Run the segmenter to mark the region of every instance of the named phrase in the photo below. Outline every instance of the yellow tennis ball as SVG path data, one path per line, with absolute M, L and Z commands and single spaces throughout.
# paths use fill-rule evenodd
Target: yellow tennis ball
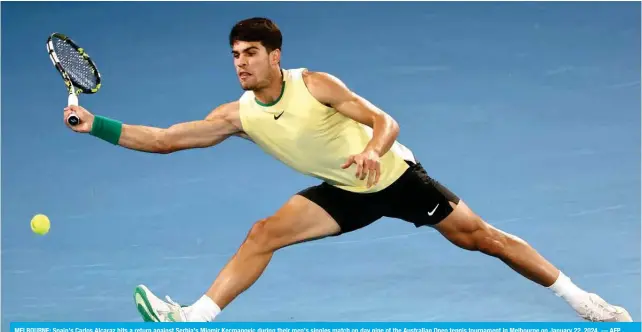
M 34 233 L 41 235 L 43 235 L 49 232 L 50 228 L 50 221 L 48 217 L 42 214 L 36 214 L 31 220 L 31 228 Z

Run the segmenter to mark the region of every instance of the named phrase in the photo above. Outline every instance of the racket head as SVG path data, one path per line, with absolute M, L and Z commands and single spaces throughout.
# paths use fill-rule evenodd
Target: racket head
M 102 83 L 101 76 L 94 62 L 84 49 L 78 46 L 74 41 L 64 34 L 58 33 L 52 33 L 47 40 L 47 49 L 50 59 L 62 77 L 70 93 L 78 94 L 80 93 L 93 94 L 99 91 Z

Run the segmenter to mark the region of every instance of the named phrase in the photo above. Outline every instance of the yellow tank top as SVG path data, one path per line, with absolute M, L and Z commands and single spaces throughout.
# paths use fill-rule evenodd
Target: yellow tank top
M 269 105 L 260 103 L 251 91 L 245 92 L 239 100 L 241 124 L 245 133 L 264 151 L 300 173 L 318 178 L 336 187 L 353 192 L 374 192 L 382 190 L 397 180 L 408 167 L 406 160 L 415 161 L 412 152 L 398 142 L 380 159 L 381 167 L 380 182 L 375 186 L 367 188 L 367 179 L 361 180 L 355 177 L 356 165 L 344 169 L 340 168 L 350 155 L 361 153 L 372 137 L 372 129 L 343 115 L 335 110 L 320 103 L 309 92 L 301 76 L 305 68 L 299 69 L 283 70 L 284 87 L 279 98 Z

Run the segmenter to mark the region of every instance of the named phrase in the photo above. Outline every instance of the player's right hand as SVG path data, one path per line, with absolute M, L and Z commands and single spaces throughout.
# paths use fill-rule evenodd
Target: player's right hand
M 94 115 L 81 106 L 72 105 L 64 108 L 64 118 L 63 120 L 66 126 L 76 132 L 83 133 L 87 133 L 91 131 L 94 118 Z M 79 119 L 79 123 L 74 126 L 70 125 L 67 120 L 73 112 Z

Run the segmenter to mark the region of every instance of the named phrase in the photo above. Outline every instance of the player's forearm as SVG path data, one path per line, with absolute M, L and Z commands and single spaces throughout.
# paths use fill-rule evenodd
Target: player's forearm
M 144 152 L 157 153 L 168 153 L 172 151 L 163 138 L 165 129 L 147 126 L 123 124 L 122 128 L 122 132 L 117 145 L 130 149 Z
M 225 119 L 218 117 L 207 120 L 192 121 L 175 124 L 167 128 L 160 128 L 138 125 L 129 125 L 103 117 L 98 116 L 94 119 L 91 131 L 92 135 L 117 145 L 134 150 L 153 153 L 170 153 L 187 149 L 210 147 L 219 143 L 238 131 L 235 126 Z
M 165 129 L 147 126 L 122 124 L 121 122 L 104 117 L 96 116 L 93 121 L 91 135 L 100 138 L 113 144 L 121 146 L 130 149 L 144 152 L 155 153 L 168 153 L 170 150 L 164 139 L 164 133 Z
M 399 127 L 397 122 L 393 118 L 386 114 L 380 114 L 373 120 L 373 135 L 365 150 L 375 151 L 380 157 L 387 153 L 397 139 L 399 131 Z

